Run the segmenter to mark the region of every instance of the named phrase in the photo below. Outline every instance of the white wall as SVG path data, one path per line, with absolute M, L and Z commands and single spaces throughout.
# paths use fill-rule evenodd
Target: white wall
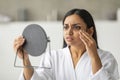
M 21 69 L 19 68 L 15 68 L 13 64 L 14 62 L 15 54 L 13 50 L 13 42 L 14 38 L 21 34 L 23 30 L 28 24 L 35 23 L 40 24 L 45 30 L 48 36 L 50 37 L 51 41 L 51 45 L 52 49 L 57 49 L 62 47 L 63 33 L 62 27 L 62 23 L 60 22 L 13 22 L 9 23 L 0 23 L 0 55 L 1 53 L 0 60 L 0 80 L 17 80 L 20 74 Z M 114 55 L 117 60 L 119 65 L 120 65 L 120 57 L 119 59 L 120 49 L 120 36 L 119 38 L 120 30 L 120 23 L 116 21 L 96 21 L 96 26 L 98 34 L 98 40 L 100 48 L 104 49 L 105 50 L 110 51 Z M 119 73 L 120 71 L 120 66 L 119 67 Z

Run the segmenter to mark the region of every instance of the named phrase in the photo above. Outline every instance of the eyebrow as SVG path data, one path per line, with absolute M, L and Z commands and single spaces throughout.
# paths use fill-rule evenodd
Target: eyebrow
M 74 25 L 83 25 L 79 23 L 74 23 L 76 24 L 71 24 Z M 63 25 L 67 25 L 69 24 L 65 24 Z
M 77 24 L 73 24 L 73 26 L 78 25 L 82 25 L 79 23 L 75 23 Z

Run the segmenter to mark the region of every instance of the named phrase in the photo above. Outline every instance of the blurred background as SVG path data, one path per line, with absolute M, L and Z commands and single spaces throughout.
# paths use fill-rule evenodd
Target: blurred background
M 95 21 L 98 37 L 98 39 L 99 47 L 104 50 L 108 51 L 112 53 L 116 59 L 118 63 L 119 71 L 120 73 L 120 57 L 119 59 L 120 53 L 120 35 L 119 37 L 120 31 L 120 0 L 0 0 L 0 80 L 18 80 L 19 76 L 21 73 L 22 69 L 20 68 L 15 68 L 14 65 L 15 53 L 13 50 L 13 42 L 16 37 L 20 35 L 22 35 L 22 33 L 25 27 L 30 24 L 38 24 L 42 26 L 45 30 L 47 34 L 50 38 L 51 42 L 51 49 L 57 49 L 62 48 L 63 44 L 63 31 L 62 20 L 64 16 L 65 13 L 69 10 L 73 8 L 82 8 L 88 10 L 92 15 Z M 34 60 L 38 61 L 34 63 L 39 64 L 39 60 L 36 60 L 40 57 L 36 57 L 35 56 Z
M 118 0 L 99 0 L 101 1 L 97 0 L 0 0 L 0 14 L 3 15 L 9 16 L 12 19 L 10 20 L 17 21 L 22 20 L 29 21 L 48 20 L 54 18 L 52 19 L 60 20 L 62 19 L 66 11 L 67 11 L 72 8 L 84 8 L 88 10 L 90 12 L 91 12 L 95 19 L 100 20 L 116 20 L 117 9 L 120 7 L 120 1 Z

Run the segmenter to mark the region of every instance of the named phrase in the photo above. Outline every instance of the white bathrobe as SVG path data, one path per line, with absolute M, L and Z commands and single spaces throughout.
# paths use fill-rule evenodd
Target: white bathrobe
M 82 55 L 75 68 L 74 68 L 71 56 L 70 51 L 68 47 L 54 51 L 51 51 L 51 53 L 46 53 L 44 57 L 44 59 L 43 57 L 40 63 L 40 67 L 44 65 L 44 67 L 51 67 L 51 69 L 43 68 L 39 68 L 35 70 L 33 75 L 31 79 L 32 80 L 117 80 L 119 79 L 118 66 L 118 65 L 113 55 L 110 53 L 106 51 L 104 51 L 100 49 L 98 49 L 98 53 L 102 63 L 103 67 L 97 72 L 93 75 L 92 72 L 92 67 L 90 59 L 90 57 L 89 57 L 87 52 L 86 52 Z M 23 73 L 22 74 L 19 79 L 20 80 L 24 80 Z

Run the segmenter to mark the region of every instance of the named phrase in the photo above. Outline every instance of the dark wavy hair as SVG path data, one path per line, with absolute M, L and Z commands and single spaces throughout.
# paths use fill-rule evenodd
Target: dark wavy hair
M 65 15 L 63 19 L 63 24 L 64 26 L 64 22 L 66 18 L 67 17 L 71 15 L 76 14 L 81 18 L 83 19 L 83 20 L 86 24 L 88 29 L 92 27 L 93 27 L 94 32 L 92 36 L 96 42 L 97 48 L 99 48 L 98 45 L 97 39 L 97 35 L 94 21 L 91 15 L 87 10 L 83 9 L 73 9 L 69 11 L 65 14 Z M 67 45 L 65 41 L 65 40 L 63 40 L 64 42 L 63 43 L 63 47 L 66 47 Z

